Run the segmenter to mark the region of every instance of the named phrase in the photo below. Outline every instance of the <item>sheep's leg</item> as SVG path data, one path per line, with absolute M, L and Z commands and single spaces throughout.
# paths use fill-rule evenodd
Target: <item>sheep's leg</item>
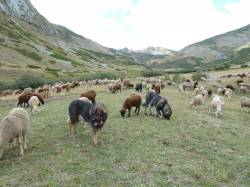
M 20 155 L 23 156 L 24 154 L 23 145 L 22 138 L 20 135 L 18 138 L 18 142 L 20 150 Z
M 128 108 L 128 117 L 130 117 L 131 108 Z
M 137 115 L 139 115 L 140 110 L 140 106 L 138 106 L 137 111 Z
M 136 105 L 134 113 L 135 112 L 136 113 L 138 108 Z
M 26 137 L 27 136 L 23 135 L 23 147 L 26 151 L 27 148 L 26 141 Z
M 97 129 L 93 128 L 93 141 L 96 146 L 98 142 L 97 133 Z
M 147 108 L 145 105 L 145 107 L 144 114 L 147 115 L 147 110 L 146 112 Z

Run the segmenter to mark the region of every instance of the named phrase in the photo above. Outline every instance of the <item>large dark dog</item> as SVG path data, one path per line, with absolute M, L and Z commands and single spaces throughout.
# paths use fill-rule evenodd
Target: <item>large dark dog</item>
M 171 119 L 170 118 L 172 114 L 172 111 L 170 106 L 167 101 L 167 99 L 161 96 L 154 92 L 150 91 L 151 92 L 148 92 L 146 96 L 145 101 L 142 105 L 146 108 L 145 109 L 144 113 L 147 114 L 146 111 L 149 106 L 149 108 L 150 114 L 152 115 L 151 107 L 155 107 L 157 112 L 157 116 L 162 116 L 167 119 Z
M 99 103 L 91 104 L 91 103 L 79 100 L 75 100 L 73 101 L 72 101 L 69 107 L 69 118 L 68 122 L 70 131 L 70 135 L 71 135 L 76 132 L 75 131 L 76 125 L 79 121 L 79 116 L 81 116 L 84 120 L 85 121 L 90 124 L 93 130 L 93 140 L 95 145 L 99 143 L 100 141 L 100 132 L 108 117 L 107 110 L 107 109 L 104 105 Z

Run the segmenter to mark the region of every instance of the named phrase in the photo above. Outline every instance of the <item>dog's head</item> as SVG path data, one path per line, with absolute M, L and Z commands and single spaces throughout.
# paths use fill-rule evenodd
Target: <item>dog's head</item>
M 91 123 L 94 128 L 101 128 L 105 123 L 108 117 L 107 110 L 105 106 L 101 104 L 100 105 L 99 103 L 94 105 L 90 115 L 91 119 Z
M 162 110 L 163 117 L 169 120 L 172 114 L 172 111 L 169 105 L 168 106 L 168 102 L 167 105 L 166 103 Z

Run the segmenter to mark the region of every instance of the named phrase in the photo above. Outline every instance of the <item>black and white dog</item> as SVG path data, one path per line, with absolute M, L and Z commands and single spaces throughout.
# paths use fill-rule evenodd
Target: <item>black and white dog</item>
M 145 98 L 145 102 L 142 104 L 145 108 L 144 114 L 147 114 L 146 111 L 149 106 L 149 108 L 150 114 L 152 115 L 151 107 L 155 107 L 157 112 L 157 116 L 162 116 L 167 119 L 171 119 L 170 118 L 172 114 L 172 111 L 170 105 L 168 103 L 166 98 L 159 95 L 155 92 L 151 91 L 149 91 L 146 96 Z
M 84 120 L 85 121 L 90 124 L 93 130 L 94 135 L 93 138 L 95 144 L 99 144 L 99 138 L 101 129 L 105 123 L 108 117 L 107 110 L 107 109 L 103 104 L 99 103 L 92 104 L 88 102 L 80 100 L 75 100 L 70 103 L 70 104 L 68 112 L 69 112 L 69 118 L 68 122 L 70 131 L 70 135 L 71 135 L 76 132 L 75 131 L 76 125 L 79 121 L 79 120 L 80 115 Z

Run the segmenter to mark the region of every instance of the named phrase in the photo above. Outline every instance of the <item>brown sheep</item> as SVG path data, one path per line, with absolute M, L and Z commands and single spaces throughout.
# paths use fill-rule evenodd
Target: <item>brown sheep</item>
M 21 106 L 22 107 L 23 103 L 25 107 L 25 104 L 28 106 L 29 99 L 33 96 L 37 96 L 39 100 L 43 105 L 44 103 L 44 101 L 40 94 L 36 94 L 35 93 L 31 94 L 24 94 L 18 97 L 18 102 L 17 106 Z
M 119 90 L 121 93 L 121 85 L 119 84 L 117 84 L 113 86 L 112 89 L 112 93 L 117 93 Z
M 123 84 L 123 86 L 126 88 L 133 88 L 135 86 L 127 80 L 128 81 L 124 81 Z
M 59 86 L 56 86 L 55 89 L 56 89 L 56 93 L 60 93 L 62 90 L 63 89 Z
M 139 115 L 141 102 L 142 102 L 141 96 L 138 94 L 134 93 L 129 96 L 131 97 L 126 98 L 126 99 L 123 104 L 122 109 L 120 111 L 122 117 L 124 117 L 125 113 L 126 113 L 126 109 L 128 109 L 128 117 L 130 117 L 130 112 L 132 107 L 136 107 L 135 112 L 135 114 L 136 112 L 138 116 Z
M 158 85 L 153 84 L 152 87 L 152 89 L 156 91 L 157 94 L 160 94 L 161 87 L 162 86 Z
M 81 94 L 80 97 L 85 97 L 92 101 L 92 103 L 95 103 L 96 93 L 94 90 L 89 90 L 91 91 L 88 91 L 84 93 Z

